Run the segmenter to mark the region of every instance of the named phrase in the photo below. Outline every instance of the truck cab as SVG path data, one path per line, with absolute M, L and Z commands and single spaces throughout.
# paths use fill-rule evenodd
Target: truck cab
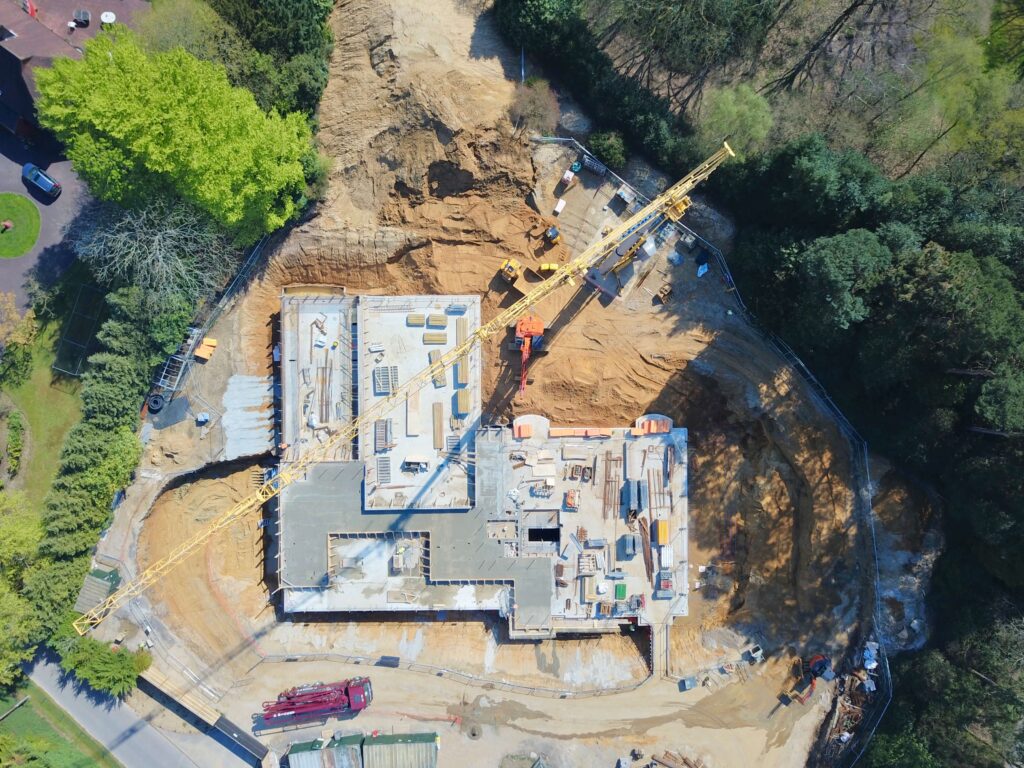
M 354 712 L 360 711 L 367 708 L 372 701 L 373 697 L 372 687 L 369 678 L 354 679 L 349 681 L 348 688 L 349 707 Z

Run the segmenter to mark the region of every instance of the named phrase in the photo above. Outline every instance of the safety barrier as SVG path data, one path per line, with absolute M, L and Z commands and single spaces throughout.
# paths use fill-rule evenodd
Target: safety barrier
M 848 768 L 856 763 L 865 751 L 892 699 L 892 680 L 882 631 L 877 554 L 867 443 L 845 416 L 821 384 L 787 343 L 762 325 L 745 304 L 736 286 L 724 256 L 718 248 L 688 228 L 678 223 L 674 225 L 692 234 L 713 257 L 739 312 L 747 323 L 776 351 L 807 384 L 814 400 L 836 423 L 850 444 L 852 473 L 856 489 L 854 505 L 857 517 L 869 534 L 871 559 L 874 576 L 872 625 L 864 636 L 873 636 L 880 644 L 878 690 L 870 712 L 866 714 L 854 736 L 830 765 Z M 579 690 L 532 686 L 411 661 L 389 660 L 387 665 L 429 675 L 457 680 L 465 684 L 528 695 L 565 699 L 598 697 L 634 690 L 644 684 L 650 676 L 623 686 Z M 195 345 L 218 319 L 244 284 L 261 258 L 268 237 L 264 237 L 256 244 L 219 301 L 205 313 L 188 351 L 189 358 Z M 337 653 L 263 655 L 253 668 L 263 663 L 281 663 L 319 660 L 371 666 L 382 663 L 380 657 L 351 656 Z M 566 144 L 585 154 L 595 156 L 573 138 L 537 137 L 534 142 Z M 621 184 L 631 185 L 609 169 L 607 174 Z M 637 192 L 638 201 L 650 202 L 645 196 Z

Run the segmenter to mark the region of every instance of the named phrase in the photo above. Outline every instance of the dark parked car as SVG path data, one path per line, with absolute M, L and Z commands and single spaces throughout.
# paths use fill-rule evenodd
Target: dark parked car
M 29 185 L 34 187 L 45 195 L 55 199 L 61 194 L 62 189 L 60 184 L 53 178 L 35 164 L 29 163 L 23 166 L 22 173 L 22 177 Z

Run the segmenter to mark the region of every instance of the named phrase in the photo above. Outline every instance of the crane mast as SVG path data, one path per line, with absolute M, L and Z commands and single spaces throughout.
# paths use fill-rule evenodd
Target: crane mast
M 565 285 L 575 285 L 575 280 L 604 259 L 624 237 L 642 227 L 655 228 L 664 220 L 679 221 L 691 203 L 688 193 L 705 180 L 724 162 L 735 154 L 724 141 L 722 147 L 679 181 L 575 258 L 564 264 L 533 290 L 505 309 L 435 361 L 389 394 L 362 407 L 359 415 L 320 444 L 307 450 L 295 460 L 282 465 L 276 475 L 268 480 L 252 495 L 212 519 L 203 529 L 147 568 L 73 623 L 77 633 L 83 635 L 129 601 L 142 594 L 221 531 L 278 495 L 287 487 L 304 476 L 309 469 L 329 458 L 337 447 L 351 442 L 363 428 L 384 417 L 439 374 L 449 369 L 478 344 L 500 333 L 526 313 L 534 305 Z

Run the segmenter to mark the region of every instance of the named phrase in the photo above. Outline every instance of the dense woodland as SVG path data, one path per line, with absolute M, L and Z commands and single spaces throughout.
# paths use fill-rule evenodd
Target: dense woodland
M 837 4 L 763 0 L 709 0 L 700 3 L 594 2 L 583 0 L 497 0 L 497 19 L 509 42 L 523 47 L 599 124 L 591 146 L 615 168 L 625 161 L 624 146 L 680 175 L 728 135 L 744 160 L 721 168 L 708 190 L 737 219 L 738 239 L 730 261 L 740 289 L 760 320 L 794 346 L 877 451 L 940 494 L 948 544 L 935 573 L 930 599 L 933 635 L 928 648 L 895 661 L 896 699 L 862 764 L 880 767 L 997 766 L 1024 759 L 1024 613 L 1024 321 L 1024 168 L 1024 2 L 1008 0 L 989 9 L 950 1 L 893 4 L 856 0 Z
M 95 197 L 68 231 L 79 261 L 57 279 L 41 270 L 33 289 L 33 312 L 0 325 L 5 350 L 0 365 L 0 385 L 12 388 L 31 374 L 36 330 L 44 323 L 69 323 L 78 285 L 94 282 L 105 290 L 103 315 L 81 385 L 82 419 L 66 436 L 54 483 L 40 510 L 31 508 L 22 493 L 0 493 L 0 687 L 13 686 L 41 643 L 58 652 L 62 667 L 98 690 L 123 697 L 149 662 L 146 652 L 113 651 L 104 643 L 74 633 L 72 609 L 100 532 L 110 522 L 112 498 L 130 482 L 142 451 L 138 435 L 140 405 L 151 384 L 154 368 L 178 347 L 197 309 L 219 291 L 238 266 L 244 248 L 293 219 L 323 190 L 328 166 L 312 145 L 313 115 L 326 82 L 331 39 L 327 21 L 331 0 L 156 0 L 137 33 L 118 26 L 87 43 L 82 60 L 62 59 L 38 73 L 40 121 L 63 143 L 75 169 Z M 51 766 L 63 753 L 58 745 L 0 735 L 0 764 Z M 18 453 L 21 426 L 16 417 L 14 433 L 8 420 L 8 456 L 13 433 Z

